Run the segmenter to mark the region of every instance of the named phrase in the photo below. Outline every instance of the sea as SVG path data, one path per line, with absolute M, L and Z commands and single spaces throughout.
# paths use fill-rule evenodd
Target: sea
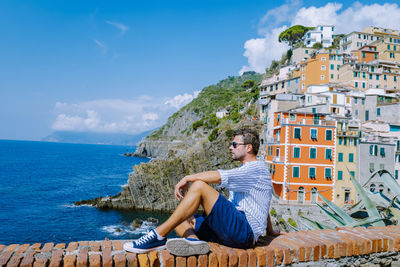
M 130 211 L 100 210 L 89 205 L 75 207 L 74 202 L 80 200 L 91 199 L 101 196 L 116 195 L 127 182 L 129 173 L 133 172 L 133 166 L 150 160 L 137 157 L 125 157 L 123 153 L 135 151 L 135 147 L 127 146 L 121 146 L 78 144 L 26 141 L 0 140 L 0 244 L 47 243 L 45 242 L 63 243 L 86 240 L 123 239 L 134 239 L 158 225 L 167 218 L 170 214 Z M 134 220 L 140 223 L 135 227 L 131 224 Z

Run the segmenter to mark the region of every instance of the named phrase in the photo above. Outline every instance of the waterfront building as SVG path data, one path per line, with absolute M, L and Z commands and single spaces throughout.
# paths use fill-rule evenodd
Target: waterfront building
M 357 147 L 359 141 L 360 131 L 360 123 L 358 120 L 337 118 L 336 150 L 337 152 L 336 162 L 335 199 L 335 204 L 339 206 L 356 204 L 357 198 L 357 192 L 353 184 L 350 179 L 350 176 L 354 176 L 358 180 L 357 156 L 358 158 Z
M 298 47 L 293 49 L 293 52 L 291 60 L 292 64 L 297 65 L 301 63 L 301 61 L 305 61 L 307 59 L 311 58 L 311 56 L 317 49 L 312 48 L 308 47 Z
M 379 59 L 374 61 L 368 62 L 358 62 L 354 61 L 350 62 L 346 62 L 339 70 L 339 83 L 345 86 L 351 87 L 358 90 L 365 91 L 368 89 L 377 88 L 381 88 L 387 90 L 391 92 L 398 92 L 400 87 L 400 66 L 397 62 L 384 61 Z
M 377 51 L 379 54 L 379 59 L 387 61 L 395 61 L 399 62 L 400 60 L 400 37 L 397 33 L 397 35 L 387 35 L 378 40 L 375 41 L 370 44 L 374 46 L 375 46 Z
M 357 50 L 355 50 L 351 51 L 351 55 L 354 57 L 355 61 L 359 62 L 361 63 L 374 61 L 378 59 L 379 53 L 376 48 L 376 46 L 370 45 L 367 45 L 363 46 Z
M 387 196 L 393 197 L 390 189 L 383 183 L 378 174 L 370 180 L 369 179 L 374 172 L 381 169 L 385 169 L 395 176 L 395 161 L 396 143 L 392 138 L 370 135 L 361 137 L 358 148 L 358 171 L 360 184 L 372 192 L 381 192 Z
M 300 89 L 299 75 L 299 71 L 297 67 L 290 65 L 292 66 L 287 66 L 280 69 L 278 74 L 274 75 L 271 77 L 263 80 L 260 85 L 260 96 L 265 97 L 269 95 L 273 95 L 285 93 L 299 93 Z
M 313 85 L 319 85 L 331 83 L 336 83 L 340 81 L 339 76 L 339 68 L 343 65 L 344 59 L 344 54 L 340 51 L 336 49 L 322 49 L 314 53 L 311 58 L 301 62 L 300 65 L 300 74 L 299 72 L 301 86 L 300 89 L 301 92 L 305 92 L 308 86 Z
M 342 51 L 348 54 L 352 51 L 357 50 L 362 47 L 370 44 L 382 38 L 387 35 L 399 35 L 399 31 L 377 27 L 372 26 L 368 26 L 361 31 L 362 32 L 354 31 L 345 35 L 340 41 L 340 47 Z
M 326 114 L 318 113 L 312 113 L 312 107 L 298 108 L 283 112 L 276 112 L 274 115 L 273 128 L 273 137 L 267 140 L 267 144 L 266 161 L 270 168 L 273 187 L 276 195 L 284 202 L 291 203 L 311 203 L 317 201 L 317 191 L 330 200 L 334 200 L 335 196 L 334 187 L 335 177 L 336 143 L 336 122 L 325 119 Z
M 324 47 L 329 47 L 332 45 L 334 38 L 334 25 L 319 25 L 314 28 L 314 29 L 310 30 L 305 34 L 305 38 L 304 43 L 307 47 L 313 47 L 313 45 L 317 43 L 321 43 L 323 48 Z

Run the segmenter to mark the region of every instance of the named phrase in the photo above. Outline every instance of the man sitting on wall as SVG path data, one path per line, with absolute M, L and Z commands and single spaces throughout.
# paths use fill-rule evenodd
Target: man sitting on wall
M 265 229 L 269 235 L 280 235 L 272 227 L 269 212 L 272 190 L 271 178 L 266 163 L 262 161 L 258 161 L 256 156 L 259 148 L 259 137 L 255 131 L 248 129 L 242 129 L 234 133 L 234 138 L 229 148 L 233 159 L 241 162 L 241 166 L 230 170 L 207 171 L 186 176 L 175 185 L 175 198 L 182 201 L 171 216 L 162 224 L 155 229 L 133 242 L 124 243 L 124 249 L 129 252 L 142 253 L 153 250 L 167 248 L 173 255 L 186 256 L 198 254 L 206 254 L 209 250 L 209 244 L 204 241 L 216 242 L 228 246 L 238 248 L 248 248 L 253 246 Z M 229 201 L 208 184 L 219 184 L 220 187 L 226 188 L 230 191 Z M 165 236 L 174 229 L 179 236 L 186 237 L 166 240 Z M 193 216 L 201 204 L 207 216 Z M 192 183 L 188 191 L 189 183 Z

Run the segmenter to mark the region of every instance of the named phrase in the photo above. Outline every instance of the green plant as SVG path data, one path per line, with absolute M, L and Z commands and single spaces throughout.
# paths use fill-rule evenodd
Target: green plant
M 218 128 L 215 128 L 208 137 L 208 140 L 211 142 L 215 141 L 217 139 L 218 135 Z
M 202 127 L 204 123 L 203 119 L 202 119 L 198 121 L 197 121 L 192 124 L 192 128 L 195 132 L 199 127 Z
M 277 214 L 276 210 L 273 208 L 271 208 L 270 212 L 271 216 L 276 216 Z
M 295 222 L 291 217 L 289 218 L 288 219 L 288 223 L 294 227 L 298 227 L 297 226 L 296 220 Z
M 303 41 L 305 35 L 307 31 L 308 31 L 314 28 L 312 27 L 308 27 L 300 25 L 295 25 L 291 27 L 280 33 L 278 40 L 280 42 L 286 42 L 291 48 L 296 44 Z

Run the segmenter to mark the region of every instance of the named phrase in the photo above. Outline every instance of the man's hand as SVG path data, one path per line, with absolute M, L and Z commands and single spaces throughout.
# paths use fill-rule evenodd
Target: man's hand
M 185 196 L 189 183 L 187 180 L 187 176 L 186 176 L 182 179 L 176 184 L 174 193 L 175 195 L 175 199 L 179 201 L 181 199 Z

